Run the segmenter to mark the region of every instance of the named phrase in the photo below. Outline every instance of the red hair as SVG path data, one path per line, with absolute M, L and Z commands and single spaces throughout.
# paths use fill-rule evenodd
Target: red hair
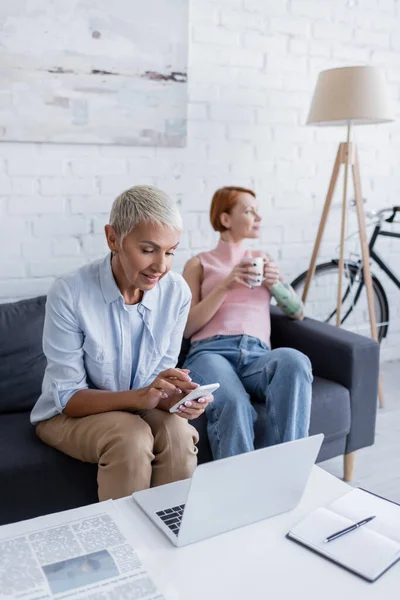
M 222 233 L 226 228 L 221 224 L 220 217 L 222 213 L 229 213 L 236 204 L 238 195 L 241 193 L 246 193 L 251 195 L 255 198 L 256 196 L 254 191 L 243 187 L 233 186 L 225 186 L 216 191 L 213 196 L 210 209 L 210 218 L 211 224 L 214 230 Z

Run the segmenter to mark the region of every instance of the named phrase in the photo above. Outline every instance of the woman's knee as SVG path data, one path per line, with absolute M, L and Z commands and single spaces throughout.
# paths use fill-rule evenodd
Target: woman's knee
M 222 390 L 218 396 L 215 395 L 214 401 L 206 407 L 206 412 L 209 426 L 212 427 L 218 423 L 220 428 L 224 428 L 231 429 L 232 427 L 240 429 L 247 426 L 248 423 L 255 422 L 257 415 L 250 398 L 249 394 L 244 390 Z
M 186 447 L 192 450 L 194 446 L 198 443 L 199 437 L 197 431 L 193 426 L 189 424 L 187 420 L 177 415 L 166 413 L 165 417 L 162 422 L 161 425 L 158 429 L 156 436 L 158 442 L 160 442 L 164 445 Z
M 104 450 L 111 446 L 117 447 L 122 455 L 127 458 L 132 457 L 132 460 L 137 460 L 138 453 L 148 455 L 152 453 L 154 441 L 154 438 L 150 427 L 140 416 L 129 413 L 116 411 L 110 414 L 110 427 L 107 433 L 103 437 Z
M 184 367 L 190 370 L 190 375 L 195 382 L 201 385 L 218 382 L 222 383 L 219 379 L 225 379 L 232 372 L 233 368 L 226 358 L 217 353 L 209 352 L 200 352 L 191 357 L 189 355 L 189 359 L 185 362 Z
M 273 351 L 279 370 L 284 370 L 293 375 L 298 375 L 306 377 L 311 383 L 312 379 L 312 367 L 310 359 L 304 353 L 292 348 L 278 348 Z

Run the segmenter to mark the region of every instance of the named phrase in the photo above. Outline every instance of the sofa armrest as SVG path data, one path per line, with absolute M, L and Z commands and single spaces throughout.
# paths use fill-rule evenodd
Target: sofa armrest
M 310 358 L 315 375 L 341 384 L 349 390 L 351 405 L 351 427 L 346 444 L 346 454 L 363 447 L 373 444 L 374 439 L 378 389 L 379 367 L 379 355 L 380 347 L 378 343 L 370 338 L 358 335 L 322 322 L 307 318 L 302 321 L 296 321 L 288 319 L 277 307 L 271 307 L 271 339 L 272 347 L 292 347 L 304 353 Z

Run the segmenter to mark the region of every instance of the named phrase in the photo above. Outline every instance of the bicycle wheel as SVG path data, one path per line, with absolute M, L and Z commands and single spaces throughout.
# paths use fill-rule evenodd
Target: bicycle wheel
M 364 284 L 361 266 L 356 263 L 347 262 L 344 267 L 342 290 L 341 327 L 362 335 L 370 336 L 370 325 L 366 289 Z M 336 321 L 336 309 L 339 267 L 338 261 L 333 261 L 317 265 L 315 273 L 310 286 L 305 307 L 305 315 L 315 319 L 335 325 Z M 385 292 L 379 280 L 373 275 L 373 294 L 378 337 L 379 342 L 387 335 L 389 316 L 389 308 Z M 306 280 L 307 270 L 294 280 L 291 285 L 301 297 Z

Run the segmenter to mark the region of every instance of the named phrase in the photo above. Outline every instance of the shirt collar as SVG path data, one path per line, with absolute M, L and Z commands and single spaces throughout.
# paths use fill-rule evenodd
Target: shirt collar
M 100 272 L 100 284 L 104 299 L 107 304 L 111 303 L 121 297 L 123 301 L 122 295 L 117 285 L 112 272 L 111 263 L 111 257 L 109 253 L 101 262 L 99 266 Z M 147 309 L 152 310 L 155 305 L 157 297 L 157 289 L 158 283 L 151 290 L 144 292 L 141 304 Z
M 152 289 L 145 292 L 144 291 L 143 297 L 141 303 L 144 307 L 150 310 L 152 310 L 154 307 L 156 303 L 159 283 L 156 283 L 156 284 Z
M 100 274 L 100 284 L 104 299 L 107 304 L 111 303 L 117 299 L 122 296 L 113 276 L 111 265 L 111 255 L 107 253 L 107 256 L 101 261 L 99 266 Z

